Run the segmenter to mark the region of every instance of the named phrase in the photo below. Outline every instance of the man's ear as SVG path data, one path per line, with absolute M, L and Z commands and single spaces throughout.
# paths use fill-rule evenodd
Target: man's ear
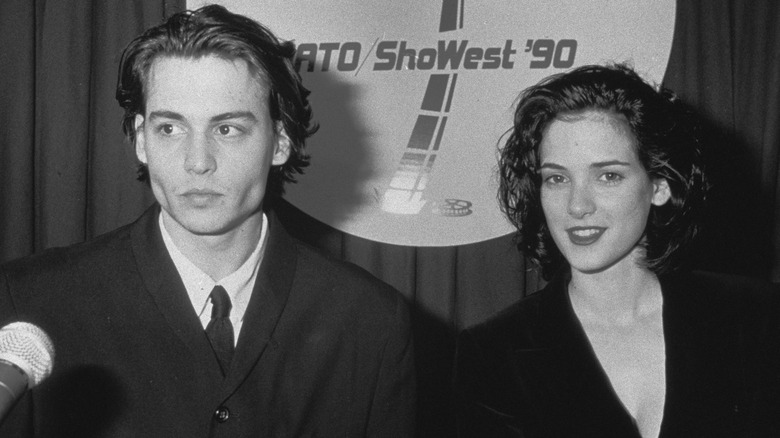
M 141 114 L 137 114 L 134 120 L 135 142 L 135 149 L 136 155 L 139 161 L 144 164 L 147 164 L 147 159 L 145 147 L 144 122 L 144 118 Z
M 280 120 L 276 125 L 276 143 L 272 161 L 272 165 L 276 166 L 285 164 L 288 160 L 290 156 L 292 146 L 291 141 L 285 130 Z
M 665 178 L 658 178 L 653 181 L 654 190 L 652 200 L 652 204 L 656 206 L 661 206 L 667 203 L 671 197 L 671 191 L 668 182 Z

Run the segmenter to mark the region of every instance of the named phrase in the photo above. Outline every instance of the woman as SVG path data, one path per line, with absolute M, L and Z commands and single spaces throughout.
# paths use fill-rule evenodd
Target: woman
M 768 285 L 723 276 L 687 273 L 683 268 L 684 254 L 696 232 L 707 185 L 689 115 L 671 93 L 654 89 L 628 67 L 587 66 L 551 77 L 523 92 L 517 105 L 513 130 L 501 151 L 499 196 L 505 213 L 518 229 L 519 247 L 540 266 L 548 286 L 482 324 L 464 331 L 459 339 L 455 387 L 460 398 L 459 431 L 461 436 L 487 437 L 699 437 L 780 436 L 778 401 L 778 299 Z

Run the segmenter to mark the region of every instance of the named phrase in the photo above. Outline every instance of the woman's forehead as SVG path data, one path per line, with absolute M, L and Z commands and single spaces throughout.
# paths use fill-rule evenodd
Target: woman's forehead
M 637 160 L 636 139 L 631 130 L 625 117 L 619 114 L 592 110 L 565 114 L 561 117 L 556 117 L 546 126 L 540 146 L 540 155 L 543 162 L 550 159 L 564 163 L 577 163 L 610 159 Z

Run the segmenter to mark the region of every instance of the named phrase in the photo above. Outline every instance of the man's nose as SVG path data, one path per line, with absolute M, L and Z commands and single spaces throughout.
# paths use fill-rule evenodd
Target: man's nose
M 187 145 L 184 165 L 186 170 L 193 173 L 202 174 L 216 170 L 216 161 L 214 155 L 212 140 L 206 135 L 200 134 L 193 134 Z

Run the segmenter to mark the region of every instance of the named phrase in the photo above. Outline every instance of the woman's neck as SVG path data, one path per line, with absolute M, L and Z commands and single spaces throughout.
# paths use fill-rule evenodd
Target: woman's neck
M 606 270 L 596 273 L 586 273 L 573 271 L 569 287 L 569 293 L 573 304 L 577 309 L 581 319 L 593 319 L 602 323 L 622 325 L 631 324 L 650 315 L 654 314 L 661 309 L 662 303 L 660 284 L 657 277 L 653 272 L 637 263 L 631 261 L 613 266 Z

